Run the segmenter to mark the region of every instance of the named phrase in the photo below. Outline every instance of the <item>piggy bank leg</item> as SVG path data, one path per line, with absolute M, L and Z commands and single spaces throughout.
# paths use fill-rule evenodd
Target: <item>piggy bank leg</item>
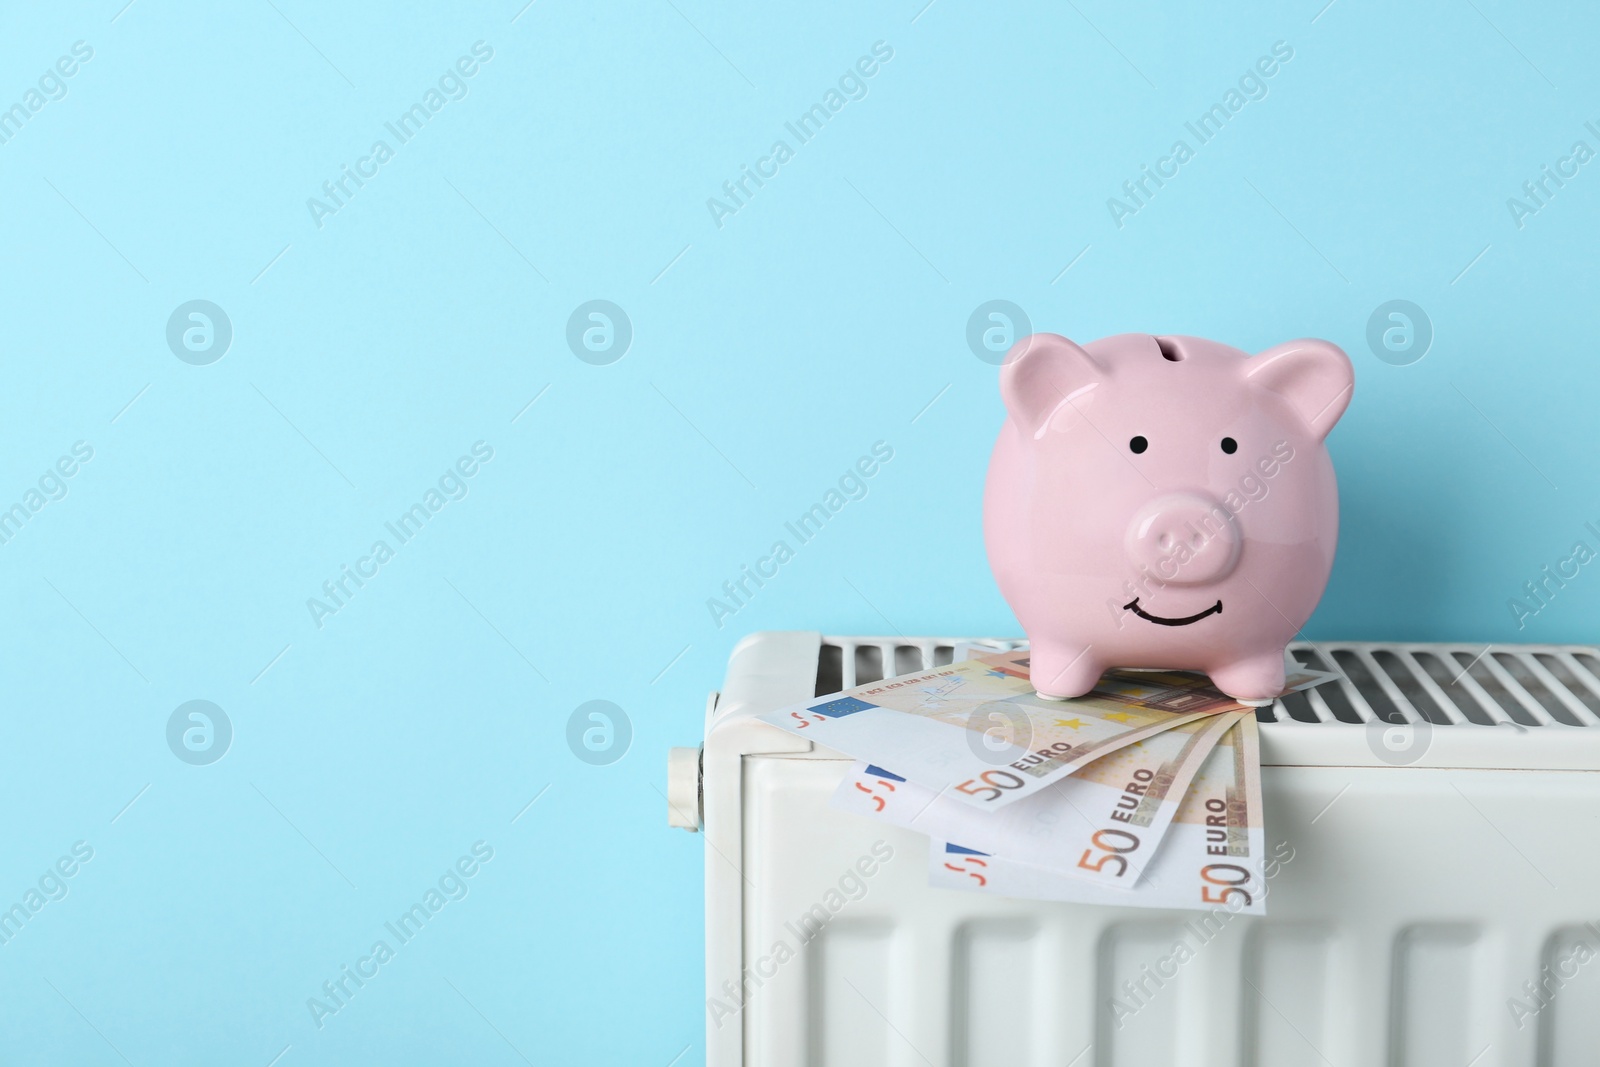
M 1086 647 L 1034 642 L 1030 654 L 1030 678 L 1039 696 L 1051 700 L 1064 700 L 1080 696 L 1090 691 L 1100 679 L 1104 666 L 1091 652 L 1092 646 Z
M 1283 650 L 1274 650 L 1267 653 L 1214 667 L 1207 672 L 1214 685 L 1225 694 L 1247 705 L 1254 706 L 1268 706 L 1282 692 L 1286 678 L 1286 664 Z

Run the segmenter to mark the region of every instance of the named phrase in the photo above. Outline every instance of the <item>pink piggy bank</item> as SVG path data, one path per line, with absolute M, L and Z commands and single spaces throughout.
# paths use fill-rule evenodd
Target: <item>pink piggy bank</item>
M 1063 699 L 1088 693 L 1107 667 L 1199 669 L 1224 693 L 1245 703 L 1266 704 L 1284 689 L 1286 645 L 1310 616 L 1324 589 L 1334 557 L 1338 522 L 1337 486 L 1324 439 L 1346 409 L 1353 391 L 1353 367 L 1342 349 L 1322 340 L 1292 340 L 1253 357 L 1216 341 L 1180 336 L 1118 335 L 1080 346 L 1059 335 L 1037 334 L 1016 343 L 999 374 L 1008 416 L 991 457 L 984 501 L 985 538 L 992 572 L 1031 642 L 1031 679 L 1040 696 Z

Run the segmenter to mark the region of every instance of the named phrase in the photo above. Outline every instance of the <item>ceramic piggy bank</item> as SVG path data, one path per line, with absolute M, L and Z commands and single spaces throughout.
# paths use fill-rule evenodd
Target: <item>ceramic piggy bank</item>
M 1291 340 L 1252 357 L 1219 342 L 1184 336 L 1118 335 L 1080 346 L 1061 336 L 1040 333 L 1017 342 L 999 373 L 1007 416 L 989 465 L 984 506 L 985 541 L 993 574 L 1030 640 L 1032 682 L 1042 697 L 1067 698 L 1084 694 L 1111 667 L 1188 669 L 1206 672 L 1216 687 L 1242 702 L 1265 703 L 1280 694 L 1285 681 L 1285 647 L 1311 614 L 1322 593 L 1334 558 L 1338 520 L 1337 483 L 1324 440 L 1353 395 L 1353 366 L 1340 348 L 1321 340 Z

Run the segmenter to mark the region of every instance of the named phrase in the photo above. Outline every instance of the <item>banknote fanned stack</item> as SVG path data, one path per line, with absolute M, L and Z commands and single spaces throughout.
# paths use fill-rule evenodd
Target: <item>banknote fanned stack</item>
M 883 680 L 766 714 L 763 720 L 858 759 L 833 797 L 834 807 L 928 834 L 930 884 L 996 895 L 1083 903 L 1264 913 L 1267 877 L 1255 712 L 1213 689 L 1203 675 L 1180 672 L 1112 671 L 1084 697 L 1060 702 L 1037 696 L 1029 680 L 1027 650 L 990 653 L 914 674 Z M 1302 669 L 1289 675 L 1286 691 L 1304 689 L 1336 676 Z

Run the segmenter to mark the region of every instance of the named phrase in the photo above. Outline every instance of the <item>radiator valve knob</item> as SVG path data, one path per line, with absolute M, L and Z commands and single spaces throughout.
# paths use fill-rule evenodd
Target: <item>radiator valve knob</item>
M 694 832 L 699 830 L 701 819 L 700 765 L 701 748 L 674 747 L 669 749 L 667 783 L 668 825 Z

